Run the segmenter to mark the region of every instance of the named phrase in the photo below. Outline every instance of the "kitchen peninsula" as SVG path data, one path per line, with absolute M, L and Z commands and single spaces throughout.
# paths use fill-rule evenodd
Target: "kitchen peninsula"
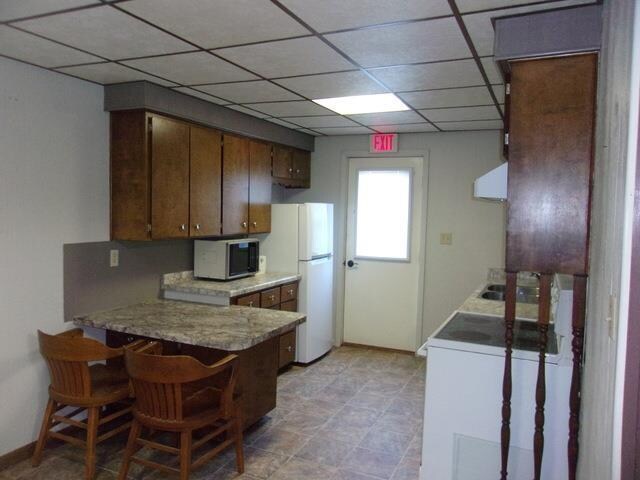
M 207 364 L 212 363 L 231 353 L 239 355 L 239 366 L 237 390 L 242 408 L 244 428 L 248 427 L 276 406 L 277 373 L 279 366 L 279 340 L 281 335 L 294 329 L 306 320 L 305 314 L 293 312 L 238 306 L 218 306 L 169 300 L 154 300 L 137 304 L 75 317 L 73 322 L 77 325 L 107 330 L 107 344 L 112 347 L 118 347 L 140 338 L 162 340 L 164 354 L 190 355 Z

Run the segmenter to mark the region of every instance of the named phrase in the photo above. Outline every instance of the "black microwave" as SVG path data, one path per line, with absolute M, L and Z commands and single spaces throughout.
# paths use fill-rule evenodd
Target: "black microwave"
M 259 240 L 250 238 L 244 239 L 214 241 L 206 240 L 194 240 L 194 277 L 218 280 L 230 280 L 255 275 L 259 267 Z

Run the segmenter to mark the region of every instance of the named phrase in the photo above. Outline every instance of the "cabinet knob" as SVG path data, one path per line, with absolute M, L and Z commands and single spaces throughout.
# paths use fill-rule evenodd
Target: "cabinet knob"
M 196 224 L 195 227 L 195 229 L 199 231 L 201 229 L 201 225 L 200 224 Z
M 296 173 L 299 174 L 301 172 L 300 169 L 296 169 Z
M 185 231 L 186 230 L 186 226 L 185 224 L 181 224 L 180 229 L 181 231 Z
M 292 346 L 288 346 L 287 349 L 288 352 L 292 352 Z
M 252 307 L 254 306 L 254 302 L 252 301 L 251 300 L 248 304 L 248 307 Z
M 269 297 L 271 301 L 274 301 L 275 299 L 275 295 L 271 294 L 273 295 L 269 295 L 271 296 Z
M 127 336 L 126 339 L 127 343 L 130 343 L 134 341 L 134 337 L 132 336 Z
M 253 227 L 257 227 L 257 222 L 255 221 L 253 222 L 252 223 Z
M 288 289 L 288 294 L 292 296 L 294 292 L 293 288 L 292 290 L 291 288 L 289 291 Z
M 247 222 L 245 221 L 246 222 L 242 222 L 242 226 L 243 228 L 247 228 Z
M 293 171 L 293 168 L 289 168 L 288 171 L 290 173 L 294 172 Z

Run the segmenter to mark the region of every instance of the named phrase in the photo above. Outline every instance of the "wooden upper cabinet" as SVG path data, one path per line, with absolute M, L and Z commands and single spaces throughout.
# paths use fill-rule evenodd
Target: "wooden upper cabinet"
M 273 160 L 273 182 L 280 185 L 291 188 L 309 188 L 310 184 L 310 152 L 293 148 L 279 146 L 275 146 Z
M 162 117 L 152 116 L 151 120 L 151 232 L 152 238 L 186 238 L 189 234 L 189 153 L 190 131 L 189 125 L 178 121 Z
M 208 128 L 193 126 L 190 129 L 190 222 L 189 232 L 191 237 L 214 236 L 221 234 L 222 212 L 221 192 L 222 184 L 221 133 Z
M 293 170 L 292 159 L 292 149 L 280 146 L 274 146 L 273 165 L 273 177 L 282 178 L 291 178 Z
M 588 273 L 588 249 L 597 68 L 597 54 L 580 55 L 511 62 L 511 86 L 510 105 L 507 240 L 506 266 L 508 270 L 583 275 Z
M 260 142 L 250 141 L 249 192 L 249 233 L 269 233 L 271 230 L 271 191 L 272 187 L 271 166 L 272 161 L 271 154 L 272 150 L 271 145 Z
M 111 177 L 110 181 L 111 197 L 111 240 L 150 240 L 150 164 L 148 150 L 146 115 L 144 111 L 118 111 L 111 113 L 110 122 Z
M 223 152 L 222 165 L 223 177 L 222 181 L 223 215 L 223 222 L 222 231 L 223 235 L 244 234 L 249 233 L 249 160 L 250 156 L 249 139 L 228 135 L 223 135 Z

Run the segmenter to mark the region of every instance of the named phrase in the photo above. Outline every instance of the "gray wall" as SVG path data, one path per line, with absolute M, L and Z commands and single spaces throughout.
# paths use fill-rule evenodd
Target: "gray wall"
M 159 297 L 161 278 L 161 274 L 179 271 L 191 270 L 193 266 L 193 242 L 188 240 L 176 240 L 159 242 L 96 242 L 64 245 L 64 320 L 71 320 L 73 316 L 135 303 Z M 109 266 L 110 252 L 113 248 L 119 251 L 119 267 Z
M 594 195 L 592 207 L 590 277 L 586 333 L 586 340 L 579 468 L 579 478 L 586 480 L 606 480 L 620 478 L 612 473 L 612 469 L 619 461 L 620 452 L 613 449 L 616 394 L 615 388 L 616 352 L 618 345 L 618 321 L 609 322 L 610 301 L 619 313 L 618 303 L 622 294 L 621 282 L 625 201 L 625 186 L 627 155 L 627 139 L 629 124 L 630 72 L 631 63 L 634 1 L 605 1 L 604 12 L 603 45 L 600 65 L 596 144 L 596 160 L 594 178 Z M 627 312 L 620 312 L 619 321 L 626 322 Z
M 502 163 L 501 148 L 501 136 L 499 131 L 477 131 L 473 132 L 424 133 L 404 134 L 399 135 L 399 152 L 394 156 L 425 156 L 428 170 L 427 188 L 428 194 L 427 205 L 422 206 L 427 212 L 425 270 L 422 333 L 423 341 L 443 322 L 485 278 L 489 267 L 502 267 L 504 262 L 505 212 L 503 203 L 473 199 L 473 180 Z M 335 265 L 334 282 L 336 295 L 335 310 L 337 344 L 342 340 L 343 314 L 345 232 L 348 172 L 347 167 L 347 156 L 369 156 L 369 137 L 365 135 L 317 138 L 311 164 L 311 189 L 300 191 L 284 191 L 286 202 L 331 202 L 335 204 L 334 238 L 335 244 Z M 453 232 L 453 246 L 439 245 L 440 232 Z
M 0 382 L 2 405 L 0 412 L 0 456 L 32 441 L 36 437 L 47 396 L 48 373 L 38 351 L 36 331 L 58 332 L 68 327 L 63 324 L 63 243 L 106 241 L 109 236 L 109 184 L 108 114 L 102 111 L 102 87 L 0 57 L 0 247 L 3 253 L 0 257 Z

